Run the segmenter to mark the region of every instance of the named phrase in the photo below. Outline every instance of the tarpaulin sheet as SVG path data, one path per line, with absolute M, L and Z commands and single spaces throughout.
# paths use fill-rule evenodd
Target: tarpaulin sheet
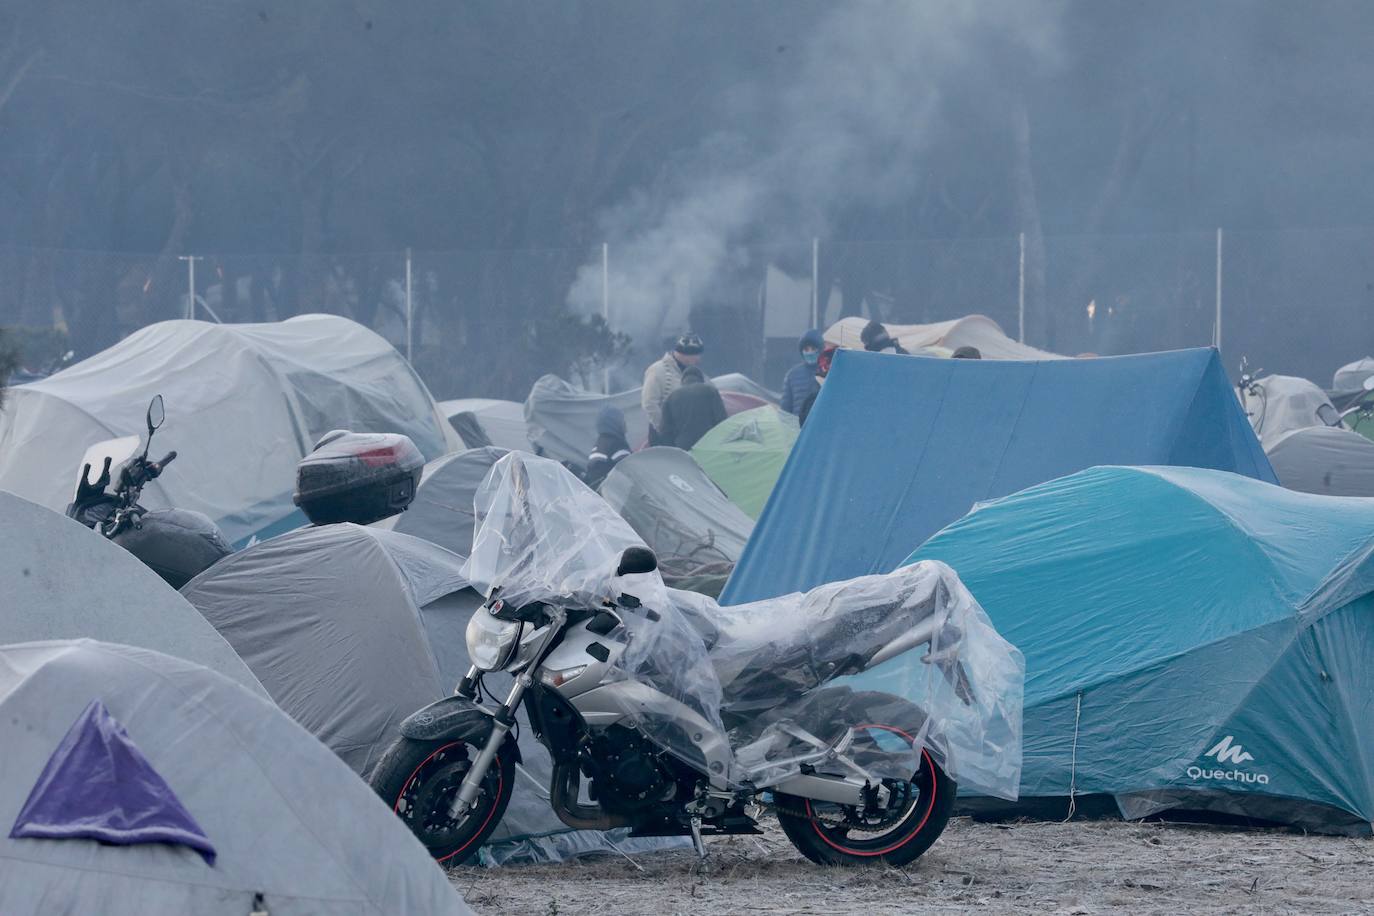
M 1374 497 L 1374 442 L 1357 432 L 1338 427 L 1313 426 L 1287 432 L 1267 447 L 1267 454 L 1280 483 L 1286 488 L 1320 495 Z
M 377 522 L 373 526 L 397 531 L 427 540 L 463 557 L 470 552 L 474 528 L 473 496 L 494 462 L 507 453 L 505 449 L 493 447 L 471 449 L 432 461 L 425 466 L 413 500 L 406 511 Z
M 1098 464 L 1157 464 L 1215 468 L 1273 482 L 1273 473 L 1213 349 L 1198 349 L 1135 356 L 1032 362 L 960 360 L 841 351 L 738 565 L 721 596 L 724 603 L 740 603 L 859 575 L 890 570 L 935 531 L 959 518 L 977 503 Z
M 1023 650 L 1026 660 L 1023 799 L 1056 798 L 1063 817 L 1070 793 L 1115 795 L 1131 817 L 1168 807 L 1218 810 L 1315 829 L 1368 831 L 1374 810 L 1374 500 L 1311 496 L 1231 474 L 1199 469 L 1098 467 L 986 504 L 928 540 L 910 559 L 944 561 L 955 567 L 1001 633 Z
M 0 654 L 0 821 L 11 824 L 70 725 L 97 697 L 134 738 L 143 756 L 212 840 L 217 855 L 211 868 L 196 851 L 168 844 L 113 845 L 89 840 L 0 838 L 0 914 L 66 913 L 135 916 L 167 913 L 248 916 L 260 894 L 260 908 L 274 916 L 365 916 L 416 913 L 462 916 L 472 913 L 439 867 L 395 814 L 344 764 L 270 702 L 200 665 L 143 649 L 81 640 L 2 646 Z
M 889 335 L 911 353 L 936 348 L 949 353 L 963 346 L 975 346 L 983 359 L 1041 360 L 1066 358 L 1060 355 L 1038 349 L 1010 339 L 995 321 L 982 315 L 969 315 L 961 318 L 928 324 L 883 324 Z M 863 349 L 861 334 L 869 319 L 852 316 L 841 319 L 827 329 L 824 336 L 826 342 L 847 348 Z

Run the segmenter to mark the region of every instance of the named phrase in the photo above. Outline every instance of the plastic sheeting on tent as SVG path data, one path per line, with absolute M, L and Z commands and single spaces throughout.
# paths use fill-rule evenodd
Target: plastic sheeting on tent
M 1198 349 L 1132 356 L 1036 362 L 948 360 L 841 351 L 772 496 L 721 599 L 736 603 L 807 588 L 819 583 L 891 569 L 935 531 L 965 514 L 974 504 L 1098 464 L 1197 466 L 1227 470 L 1273 482 L 1273 474 L 1213 349 Z
M 1069 793 L 1112 795 L 1128 818 L 1170 809 L 1217 811 L 1311 829 L 1369 832 L 1374 806 L 1374 501 L 1303 495 L 1232 474 L 1197 469 L 1100 467 L 1074 474 L 985 505 L 930 539 L 910 559 L 939 559 L 954 566 L 1002 634 L 1024 651 L 1026 666 L 1022 799 L 1056 798 L 1038 807 L 1062 817 Z
M 751 518 L 757 519 L 764 508 L 798 438 L 800 428 L 796 415 L 767 405 L 729 417 L 704 435 L 691 450 L 691 456 L 732 501 Z
M 180 458 L 142 492 L 149 509 L 169 506 L 205 512 L 234 544 L 305 523 L 291 501 L 297 463 L 329 429 L 344 427 L 360 432 L 397 432 L 409 435 L 429 460 L 454 449 L 459 441 L 414 371 L 386 341 L 365 327 L 338 316 L 306 315 L 278 323 L 225 325 L 179 319 L 144 327 L 112 347 L 46 379 L 11 390 L 0 423 L 0 487 L 59 511 L 71 501 L 83 455 L 97 441 L 145 432 L 145 412 L 153 395 L 165 396 L 167 421 L 156 437 L 162 448 L 177 449 Z
M 1019 343 L 1009 338 L 995 321 L 983 315 L 970 315 L 958 319 L 928 324 L 883 324 L 889 335 L 909 351 L 932 350 L 951 352 L 962 346 L 976 346 L 984 359 L 1017 360 L 1058 360 L 1066 357 Z M 824 335 L 826 342 L 849 349 L 862 349 L 861 332 L 870 321 L 862 317 L 851 316 L 840 320 L 828 328 Z
M 183 589 L 184 596 L 217 628 L 254 671 L 278 706 L 364 776 L 382 755 L 405 717 L 450 693 L 469 666 L 464 633 L 470 614 L 482 601 L 461 576 L 462 559 L 418 537 L 342 523 L 292 532 L 243 550 L 201 574 Z M 520 742 L 524 772 L 487 855 L 500 861 L 516 858 L 554 859 L 613 848 L 600 833 L 570 831 L 547 805 L 550 759 L 525 722 Z
M 489 445 L 506 450 L 527 450 L 531 448 L 525 422 L 523 404 L 514 401 L 475 398 L 441 401 L 438 405 L 439 409 L 458 433 L 466 448 L 476 448 Z M 469 442 L 463 435 L 464 414 L 470 414 L 478 427 L 482 441 Z
M 470 552 L 474 527 L 473 496 L 492 465 L 507 451 L 494 447 L 472 449 L 438 459 L 426 465 L 413 501 L 406 511 L 375 523 L 373 527 L 394 530 L 426 540 L 464 557 Z
M 1335 427 L 1341 424 L 1340 415 L 1324 391 L 1310 381 L 1297 377 L 1271 375 L 1253 383 L 1253 392 L 1243 392 L 1242 402 L 1263 448 L 1267 451 L 1280 439 L 1290 432 L 1311 427 Z
M 1374 442 L 1356 432 L 1338 427 L 1315 426 L 1289 431 L 1267 447 L 1267 455 L 1280 484 L 1289 489 L 1322 495 L 1374 497 Z
M 0 644 L 85 637 L 153 649 L 206 666 L 265 696 L 255 676 L 227 643 L 173 588 L 134 556 L 78 522 L 0 490 Z
M 542 454 L 581 470 L 596 439 L 596 419 L 603 406 L 614 406 L 625 414 L 628 443 L 633 449 L 647 444 L 648 422 L 640 405 L 640 388 L 607 395 L 582 389 L 554 375 L 545 375 L 534 384 L 523 408 L 530 442 Z M 720 390 L 728 415 L 755 408 L 766 402 L 777 403 L 777 396 L 741 374 L 733 373 L 716 377 L 711 381 Z
M 599 487 L 600 495 L 617 511 L 657 555 L 661 573 L 667 585 L 713 596 L 718 593 L 737 562 L 755 522 L 725 496 L 688 453 L 675 448 L 655 447 L 630 455 L 617 464 Z
M 203 666 L 145 649 L 83 640 L 0 646 L 0 822 L 11 825 L 65 733 L 94 699 L 102 702 L 211 841 L 216 853 L 212 867 L 194 850 L 165 844 L 113 845 L 86 839 L 0 838 L 0 911 L 6 914 L 89 913 L 117 916 L 169 913 L 244 916 L 257 908 L 277 916 L 388 914 L 470 914 L 470 910 L 422 846 L 358 777 L 272 704 Z
M 953 571 L 941 563 L 918 564 L 886 575 L 861 578 L 739 608 L 722 609 L 708 597 L 666 588 L 659 574 L 614 575 L 623 550 L 643 543 L 611 507 L 557 462 L 512 452 L 496 464 L 477 495 L 479 527 L 465 572 L 479 590 L 500 586 L 502 599 L 516 606 L 539 602 L 586 609 L 629 592 L 656 615 L 622 614 L 626 637 L 614 641 L 611 666 L 642 689 L 624 691 L 624 714 L 661 747 L 718 775 L 727 784 L 765 788 L 801 771 L 808 762 L 825 772 L 835 772 L 836 762 L 818 759 L 810 734 L 837 743 L 851 728 L 870 722 L 911 723 L 913 742 L 864 743 L 860 765 L 875 776 L 906 779 L 915 771 L 921 745 L 957 780 L 1001 797 L 1014 798 L 1020 767 L 1020 710 L 1023 669 L 1019 652 L 999 636 Z M 659 718 L 641 695 L 643 687 L 674 699 L 689 715 Z M 864 667 L 874 653 L 904 637 L 915 645 L 871 669 Z

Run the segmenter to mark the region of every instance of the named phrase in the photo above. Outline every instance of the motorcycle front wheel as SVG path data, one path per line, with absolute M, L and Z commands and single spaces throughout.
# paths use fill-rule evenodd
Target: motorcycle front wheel
M 480 749 L 459 739 L 418 740 L 402 737 L 389 748 L 372 772 L 368 782 L 382 799 L 387 802 L 438 862 L 449 865 L 457 865 L 471 860 L 502 819 L 514 787 L 515 762 L 503 748 L 489 768 L 473 806 L 463 817 L 456 819 L 448 814 L 451 804 Z
M 778 820 L 786 836 L 804 856 L 817 864 L 856 866 L 876 864 L 903 866 L 915 860 L 929 848 L 945 829 L 954 807 L 956 784 L 933 759 L 928 750 L 922 749 L 920 769 L 909 782 L 885 780 L 891 796 L 887 808 L 877 812 L 862 812 L 855 807 L 811 800 L 780 793 L 775 796 Z

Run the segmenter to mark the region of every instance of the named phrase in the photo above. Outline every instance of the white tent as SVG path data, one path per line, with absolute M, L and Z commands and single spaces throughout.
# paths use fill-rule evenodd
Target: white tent
M 131 554 L 76 521 L 0 490 L 0 644 L 59 639 L 90 638 L 156 650 L 201 664 L 265 696 L 262 686 L 226 641 L 165 581 Z
M 421 844 L 356 775 L 271 703 L 203 666 L 145 649 L 79 639 L 0 646 L 0 819 L 8 832 L 0 841 L 0 912 L 10 916 L 54 914 L 245 916 L 257 910 L 276 916 L 357 916 L 402 913 L 462 915 L 472 913 Z M 69 739 L 96 734 L 80 727 L 95 706 L 123 756 L 63 755 Z M 10 830 L 46 793 L 60 817 L 47 817 L 39 835 L 15 838 Z M 185 812 L 197 832 L 150 843 L 169 810 Z M 163 808 L 119 804 L 123 798 L 149 799 L 151 786 Z M 183 844 L 193 835 L 209 843 L 213 861 Z M 95 787 L 79 792 L 63 791 L 62 783 Z M 112 821 L 139 828 L 100 831 Z
M 905 349 L 912 352 L 919 350 L 952 351 L 962 346 L 975 346 L 985 359 L 1032 360 L 1062 359 L 1067 357 L 1034 348 L 1011 339 L 996 322 L 987 317 L 975 314 L 956 319 L 928 324 L 884 324 L 886 331 Z M 852 316 L 839 320 L 825 331 L 824 338 L 827 343 L 846 348 L 862 349 L 861 334 L 869 319 Z
M 12 389 L 0 418 L 0 487 L 59 511 L 71 500 L 82 458 L 89 446 L 104 439 L 143 433 L 146 408 L 153 395 L 164 395 L 167 419 L 154 448 L 179 452 L 178 460 L 143 492 L 149 508 L 170 506 L 201 511 L 219 524 L 230 542 L 240 543 L 293 517 L 304 521 L 291 505 L 295 466 L 322 434 L 334 428 L 407 434 L 429 460 L 458 447 L 458 439 L 415 372 L 385 340 L 358 324 L 338 316 L 308 315 L 277 323 L 232 325 L 180 320 L 146 326 L 114 346 L 44 380 Z

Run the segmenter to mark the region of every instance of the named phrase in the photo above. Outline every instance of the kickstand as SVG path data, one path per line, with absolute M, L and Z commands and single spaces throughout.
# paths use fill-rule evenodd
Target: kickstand
M 690 821 L 690 826 L 693 844 L 699 860 L 699 866 L 704 866 L 708 858 L 708 853 L 702 837 L 701 829 L 702 823 L 701 818 L 697 816 L 693 816 Z

